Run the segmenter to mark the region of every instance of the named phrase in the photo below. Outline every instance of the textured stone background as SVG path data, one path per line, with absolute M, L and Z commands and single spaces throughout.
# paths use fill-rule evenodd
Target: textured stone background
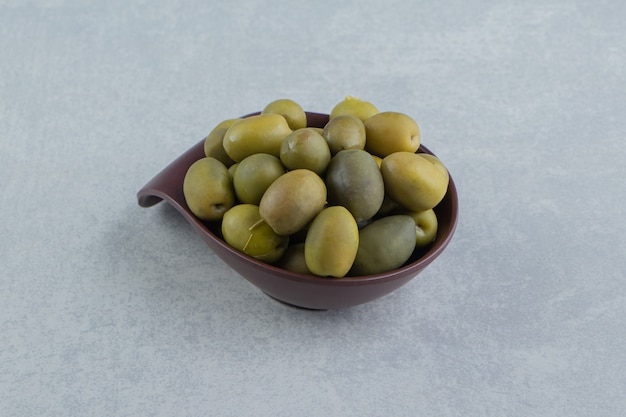
M 398 1 L 234 2 L 107 0 L 0 0 L 0 325 L 0 416 L 521 416 L 623 416 L 626 411 L 626 320 L 625 124 L 626 80 L 626 2 L 619 1 Z M 179 214 L 164 204 L 146 210 L 138 207 L 134 193 L 164 166 L 203 137 L 221 120 L 257 111 L 273 99 L 291 97 L 309 111 L 327 112 L 347 94 L 372 101 L 382 110 L 397 110 L 413 116 L 422 127 L 422 141 L 446 163 L 460 190 L 461 214 L 456 236 L 445 253 L 414 281 L 383 299 L 347 310 L 320 312 L 298 311 L 274 302 L 226 267 L 201 241 Z

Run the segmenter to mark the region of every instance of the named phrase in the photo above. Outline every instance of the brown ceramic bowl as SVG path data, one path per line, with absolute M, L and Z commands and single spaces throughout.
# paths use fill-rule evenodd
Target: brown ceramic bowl
M 203 139 L 174 161 L 150 181 L 137 194 L 138 202 L 141 207 L 149 207 L 165 200 L 181 213 L 210 248 L 225 262 L 242 276 L 269 296 L 284 303 L 302 308 L 323 310 L 349 307 L 372 301 L 388 294 L 410 281 L 439 256 L 449 243 L 456 228 L 458 213 L 458 197 L 454 182 L 451 177 L 447 193 L 442 201 L 435 209 L 439 224 L 438 233 L 434 242 L 424 250 L 416 251 L 405 265 L 398 269 L 388 272 L 375 275 L 343 278 L 335 279 L 295 273 L 261 262 L 234 249 L 219 237 L 219 223 L 210 224 L 201 221 L 192 214 L 185 202 L 182 189 L 183 180 L 189 165 L 204 156 Z M 329 115 L 307 112 L 307 124 L 312 127 L 322 127 L 329 121 Z M 433 154 L 422 145 L 418 151 Z

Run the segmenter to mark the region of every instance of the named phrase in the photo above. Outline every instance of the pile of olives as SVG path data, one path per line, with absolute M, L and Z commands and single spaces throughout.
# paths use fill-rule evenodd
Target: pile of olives
M 430 154 L 416 153 L 420 145 L 420 130 L 414 119 L 402 113 L 389 111 L 381 112 L 372 103 L 353 97 L 347 97 L 332 108 L 328 122 L 323 128 L 307 127 L 306 113 L 299 104 L 287 98 L 270 102 L 258 115 L 226 120 L 218 124 L 204 140 L 204 156 L 190 166 L 183 181 L 183 194 L 191 212 L 204 222 L 219 222 L 223 240 L 234 248 L 257 259 L 291 271 L 325 277 L 363 276 L 385 272 L 401 267 L 417 249 L 427 247 L 436 237 L 438 225 L 434 209 L 447 192 L 449 178 L 447 169 L 438 158 Z

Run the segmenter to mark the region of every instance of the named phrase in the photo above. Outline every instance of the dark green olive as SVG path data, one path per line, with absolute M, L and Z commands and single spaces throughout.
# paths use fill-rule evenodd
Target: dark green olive
M 375 160 L 366 151 L 357 149 L 349 149 L 341 151 L 333 157 L 327 169 L 326 180 L 329 204 L 345 206 L 352 214 L 358 222 L 369 219 L 378 212 L 383 202 L 385 194 L 385 187 L 381 173 Z
M 407 215 L 392 215 L 376 220 L 359 231 L 359 246 L 350 275 L 354 276 L 369 275 L 386 272 L 400 267 L 409 259 L 416 246 L 416 227 L 413 218 Z

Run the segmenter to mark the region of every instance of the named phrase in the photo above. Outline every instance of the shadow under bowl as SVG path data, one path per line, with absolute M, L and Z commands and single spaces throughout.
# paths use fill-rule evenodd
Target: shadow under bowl
M 142 188 L 137 193 L 138 204 L 143 207 L 150 207 L 164 200 L 180 212 L 206 244 L 227 264 L 243 277 L 269 296 L 285 304 L 306 309 L 323 310 L 343 308 L 359 305 L 382 297 L 401 287 L 414 278 L 438 257 L 448 245 L 456 228 L 458 216 L 458 196 L 454 181 L 451 176 L 446 195 L 434 210 L 438 219 L 438 231 L 435 240 L 426 248 L 416 250 L 404 266 L 391 271 L 374 275 L 338 278 L 328 278 L 291 272 L 255 259 L 233 248 L 220 238 L 220 222 L 203 222 L 191 212 L 185 201 L 182 186 L 184 177 L 189 167 L 196 161 L 204 156 L 204 140 L 201 140 L 160 172 Z M 306 112 L 308 127 L 324 127 L 330 117 L 326 114 Z M 432 154 L 423 144 L 417 152 Z

